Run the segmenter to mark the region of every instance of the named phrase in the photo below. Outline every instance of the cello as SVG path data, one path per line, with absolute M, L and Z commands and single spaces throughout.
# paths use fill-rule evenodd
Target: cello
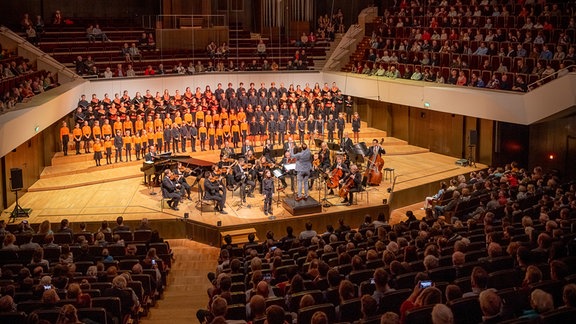
M 354 173 L 351 173 L 346 181 L 342 186 L 339 192 L 339 196 L 342 198 L 347 199 L 348 195 L 350 191 L 354 185 L 355 177 Z
M 368 185 L 378 186 L 381 182 L 383 176 L 381 171 L 382 171 L 384 164 L 384 159 L 378 154 L 374 154 L 374 156 L 368 160 L 367 168 L 363 176 L 366 177 Z M 383 144 L 384 138 L 382 138 L 379 144 Z

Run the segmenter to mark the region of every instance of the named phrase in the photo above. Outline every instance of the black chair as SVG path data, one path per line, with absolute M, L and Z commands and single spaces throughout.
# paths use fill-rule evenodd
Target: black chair
M 138 259 L 125 259 L 119 261 L 119 269 L 122 270 L 132 270 L 132 267 L 140 262 L 139 261 Z
M 43 306 L 42 305 L 41 301 L 37 300 L 26 300 L 28 301 L 24 301 L 17 304 L 17 311 L 20 312 L 24 312 L 28 314 L 29 314 L 35 310 L 40 308 Z
M 356 285 L 360 285 L 363 282 L 373 277 L 374 271 L 373 269 L 364 269 L 366 270 L 353 271 L 349 273 L 348 277 L 351 282 Z
M 61 254 L 61 248 L 59 247 L 45 247 L 43 248 L 44 252 L 44 259 L 48 260 L 50 262 L 58 262 Z
M 117 231 L 113 233 L 115 234 L 113 235 L 119 235 L 121 239 L 125 241 L 126 242 L 132 242 L 133 240 L 133 233 L 130 231 Z
M 4 324 L 20 324 L 25 323 L 27 318 L 27 314 L 23 312 L 3 312 L 1 313 L 0 314 L 0 322 Z
M 71 244 L 73 243 L 72 239 L 72 235 L 69 233 L 55 233 L 53 234 L 54 238 L 54 243 L 59 245 L 66 244 Z
M 427 305 L 425 306 L 417 307 L 407 311 L 405 315 L 405 323 L 431 324 L 432 324 L 432 320 L 431 316 L 432 310 L 435 305 Z
M 116 297 L 97 297 L 92 299 L 92 307 L 100 307 L 106 309 L 107 314 L 114 323 L 124 323 L 124 316 L 122 315 L 121 302 L 120 298 Z
M 339 310 L 339 322 L 353 322 L 358 320 L 361 316 L 361 302 L 359 298 L 355 298 L 353 299 L 347 300 L 340 303 Z
M 311 319 L 314 313 L 318 311 L 324 312 L 327 315 L 329 323 L 335 323 L 335 309 L 333 305 L 329 303 L 324 304 L 320 304 L 302 308 L 298 310 L 298 323 L 307 324 L 311 322 Z
M 480 307 L 478 296 L 468 297 L 455 299 L 448 302 L 447 304 L 451 309 L 454 316 L 455 324 L 478 323 L 482 321 L 482 311 Z
M 447 267 L 441 267 L 430 270 L 428 273 L 430 279 L 435 282 L 453 282 L 456 277 L 456 270 L 454 267 L 450 266 L 445 266 Z
M 546 280 L 530 285 L 531 292 L 536 289 L 540 289 L 552 295 L 554 302 L 555 307 L 560 307 L 563 303 L 563 292 L 564 282 L 559 280 Z
M 33 313 L 37 314 L 39 319 L 47 321 L 51 323 L 55 323 L 59 317 L 60 311 L 59 309 L 38 309 L 40 310 L 35 310 Z
M 229 320 L 246 320 L 246 306 L 243 304 L 233 304 L 228 306 L 226 314 L 226 319 Z
M 298 310 L 301 298 L 305 295 L 308 294 L 312 295 L 316 303 L 321 303 L 323 300 L 323 295 L 321 291 L 319 290 L 307 290 L 298 293 L 292 294 L 289 298 L 289 303 L 290 307 L 289 311 L 293 312 L 297 312 Z
M 84 275 L 86 274 L 87 270 L 89 267 L 94 265 L 94 262 L 88 261 L 79 261 L 74 263 L 76 267 L 76 271 L 81 273 Z
M 270 297 L 266 299 L 266 308 L 267 308 L 272 305 L 276 305 L 281 307 L 284 309 L 286 309 L 286 305 L 285 300 L 283 297 Z
M 90 308 L 79 308 L 77 311 L 78 317 L 82 322 L 82 320 L 89 319 L 97 323 L 103 324 L 107 324 L 107 313 L 105 308 L 99 307 L 92 307 Z
M 500 297 L 502 301 L 503 307 L 502 313 L 506 315 L 515 316 L 520 316 L 525 309 L 531 309 L 528 291 L 514 287 L 502 289 L 497 291 L 497 293 Z
M 514 259 L 510 256 L 501 256 L 503 257 L 499 257 L 488 259 L 484 262 L 483 262 L 482 266 L 487 272 L 491 272 L 513 268 L 514 264 Z
M 405 300 L 409 297 L 412 292 L 412 289 L 407 288 L 388 292 L 384 294 L 379 303 L 379 313 L 384 313 L 389 311 L 399 313 L 400 307 Z
M 396 287 L 399 289 L 410 288 L 414 288 L 415 283 L 414 281 L 415 277 L 417 274 L 417 272 L 410 272 L 412 273 L 408 273 L 400 275 L 396 277 Z
M 517 287 L 521 285 L 522 279 L 522 274 L 514 269 L 509 269 L 505 270 L 501 270 L 489 273 L 488 278 L 488 288 L 502 289 L 512 287 Z
M 151 230 L 135 230 L 133 233 L 133 241 L 138 242 L 148 242 L 150 239 L 151 234 Z
M 573 322 L 576 317 L 576 308 L 563 308 L 561 309 L 557 309 L 541 314 L 540 319 L 541 324 L 549 324 L 568 323 Z

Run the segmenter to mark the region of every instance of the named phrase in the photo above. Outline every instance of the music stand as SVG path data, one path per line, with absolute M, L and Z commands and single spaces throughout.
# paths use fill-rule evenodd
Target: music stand
M 276 168 L 272 170 L 272 174 L 276 180 L 275 184 L 277 197 L 276 198 L 276 208 L 279 208 L 281 195 L 283 193 L 286 198 L 285 188 L 283 187 L 279 178 L 285 175 L 280 168 Z M 270 220 L 274 220 L 276 217 L 272 215 L 268 217 Z
M 365 156 L 367 152 L 367 148 L 365 143 L 361 142 L 354 145 L 345 152 L 349 155 L 351 161 L 357 164 L 365 162 L 364 161 L 364 156 Z
M 341 148 L 339 144 L 337 143 L 331 142 L 327 142 L 329 150 L 334 151 L 340 151 Z
M 320 148 L 323 141 L 322 139 L 318 138 L 314 138 L 314 143 L 316 148 Z
M 15 205 L 10 215 L 11 222 L 15 222 L 16 218 L 23 217 L 29 217 L 30 209 L 25 209 L 20 206 L 18 198 L 18 193 L 19 189 L 12 189 L 12 190 L 15 194 Z

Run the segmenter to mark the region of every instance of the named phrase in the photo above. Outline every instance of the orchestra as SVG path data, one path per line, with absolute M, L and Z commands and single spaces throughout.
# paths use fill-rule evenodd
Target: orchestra
M 226 191 L 240 190 L 240 201 L 246 203 L 246 197 L 253 198 L 255 189 L 265 197 L 264 212 L 272 215 L 271 203 L 273 195 L 288 188 L 287 178 L 291 179 L 290 188 L 297 201 L 308 199 L 313 182 L 318 181 L 318 189 L 326 189 L 325 194 L 343 198 L 345 204 L 351 203 L 353 193 L 362 189 L 363 178 L 367 176 L 369 185 L 376 185 L 384 163 L 381 155 L 386 154 L 379 141 L 373 141 L 372 147 L 365 152 L 364 159 L 350 159 L 349 152 L 355 151 L 359 140 L 360 116 L 354 112 L 352 98 L 343 96 L 337 87 L 323 89 L 295 85 L 266 88 L 264 83 L 259 89 L 252 85 L 247 89 L 241 86 L 236 91 L 230 83 L 227 90 L 219 88 L 212 92 L 208 85 L 203 92 L 199 86 L 194 93 L 189 87 L 182 95 L 165 90 L 156 94 L 148 89 L 145 96 L 138 95 L 132 99 L 125 90 L 122 96 L 115 94 L 112 101 L 107 93 L 101 101 L 93 94 L 93 100 L 81 109 L 82 120 L 75 132 L 68 129 L 65 123 L 60 131 L 60 138 L 65 147 L 71 139 L 75 141 L 77 153 L 84 141 L 84 152 L 89 153 L 92 145 L 94 149 L 96 166 L 105 153 L 107 164 L 112 164 L 112 150 L 115 149 L 115 162 L 131 161 L 133 153 L 146 164 L 156 164 L 159 155 L 170 152 L 196 152 L 199 145 L 201 151 L 219 149 L 220 159 L 210 171 L 201 173 L 204 198 L 215 201 L 217 211 L 225 213 Z M 185 179 L 198 171 L 178 163 L 160 172 L 154 182 L 150 173 L 145 175 L 145 184 L 160 183 L 170 201 L 169 206 L 175 210 L 183 198 L 190 199 L 193 187 Z M 344 130 L 347 123 L 352 123 L 353 141 Z M 274 186 L 274 178 L 278 178 L 278 187 Z

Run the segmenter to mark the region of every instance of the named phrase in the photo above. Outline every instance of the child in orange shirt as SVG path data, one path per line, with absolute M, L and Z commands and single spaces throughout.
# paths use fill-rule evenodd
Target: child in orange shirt
M 102 157 L 102 145 L 100 141 L 100 139 L 96 138 L 93 147 L 94 154 L 94 158 L 96 165 L 97 166 L 101 166 L 101 162 L 100 161 Z

